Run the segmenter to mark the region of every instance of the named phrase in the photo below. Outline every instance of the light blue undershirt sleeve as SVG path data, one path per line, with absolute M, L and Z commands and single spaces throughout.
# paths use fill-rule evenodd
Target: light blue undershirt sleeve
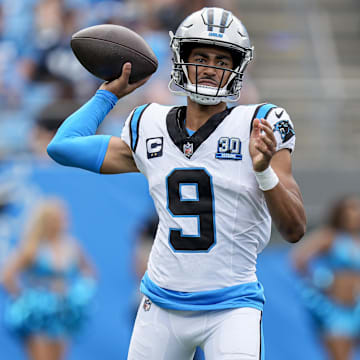
M 98 128 L 106 116 L 115 105 L 118 99 L 114 94 L 106 90 L 98 90 L 92 98 L 78 110 L 68 117 L 61 126 L 47 148 L 48 155 L 57 162 L 66 166 L 77 167 L 99 173 L 106 153 L 111 136 L 109 135 L 95 135 Z

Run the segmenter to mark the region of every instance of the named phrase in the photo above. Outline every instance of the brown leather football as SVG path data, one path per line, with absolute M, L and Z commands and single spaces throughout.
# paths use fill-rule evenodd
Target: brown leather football
M 71 43 L 71 47 L 75 55 L 81 64 L 91 73 L 97 77 L 109 81 L 114 80 L 120 76 L 122 71 L 122 67 L 125 62 L 133 63 L 129 83 L 133 83 L 143 79 L 155 72 L 158 66 L 158 61 L 153 51 L 143 38 L 135 32 L 125 27 L 111 24 L 102 24 L 83 29 L 77 32 L 72 36 Z

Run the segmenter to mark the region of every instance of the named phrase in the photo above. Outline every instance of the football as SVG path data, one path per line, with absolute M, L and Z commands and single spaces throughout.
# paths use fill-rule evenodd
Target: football
M 72 36 L 71 43 L 72 50 L 79 62 L 91 73 L 97 77 L 107 81 L 113 80 L 117 78 L 121 75 L 123 63 L 127 62 L 133 63 L 129 83 L 133 83 L 143 79 L 155 72 L 158 66 L 158 61 L 153 51 L 143 38 L 135 32 L 125 27 L 111 24 L 103 24 L 85 28 L 77 32 Z

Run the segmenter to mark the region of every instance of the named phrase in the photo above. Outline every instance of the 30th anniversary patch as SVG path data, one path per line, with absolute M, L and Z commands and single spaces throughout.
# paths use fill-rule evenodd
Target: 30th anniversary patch
M 216 159 L 237 160 L 242 160 L 241 147 L 241 142 L 239 138 L 231 137 L 221 137 L 218 141 L 217 151 L 215 155 Z

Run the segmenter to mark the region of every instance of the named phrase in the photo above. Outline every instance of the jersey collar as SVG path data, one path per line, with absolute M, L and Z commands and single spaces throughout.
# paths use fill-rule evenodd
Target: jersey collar
M 186 106 L 179 107 L 173 107 L 167 115 L 166 122 L 169 135 L 173 142 L 186 157 L 190 158 L 198 148 L 212 133 L 225 118 L 230 114 L 234 107 L 225 109 L 225 110 L 211 116 L 205 124 L 203 124 L 191 137 L 187 132 L 185 126 Z

